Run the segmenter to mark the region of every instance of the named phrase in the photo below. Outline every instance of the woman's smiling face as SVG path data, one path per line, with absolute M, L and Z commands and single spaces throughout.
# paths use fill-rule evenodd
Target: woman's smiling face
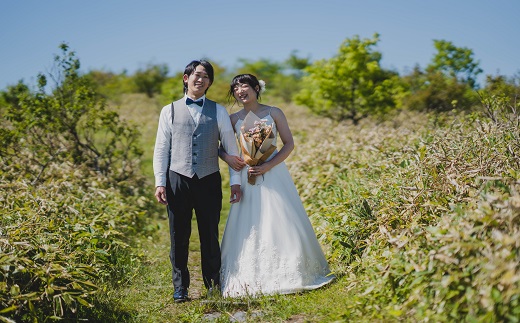
M 237 101 L 242 103 L 242 104 L 250 102 L 254 102 L 257 101 L 257 93 L 249 84 L 245 83 L 238 83 L 233 89 L 234 96 Z

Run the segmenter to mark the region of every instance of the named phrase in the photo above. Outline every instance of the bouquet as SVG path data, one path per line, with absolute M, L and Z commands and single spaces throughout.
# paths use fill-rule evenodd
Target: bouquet
M 261 165 L 274 151 L 277 147 L 272 144 L 275 138 L 275 136 L 272 130 L 272 125 L 268 125 L 266 119 L 261 119 L 252 112 L 250 111 L 245 118 L 242 125 L 239 138 L 244 160 L 249 166 Z M 256 176 L 252 175 L 248 175 L 248 183 L 254 185 L 256 181 Z

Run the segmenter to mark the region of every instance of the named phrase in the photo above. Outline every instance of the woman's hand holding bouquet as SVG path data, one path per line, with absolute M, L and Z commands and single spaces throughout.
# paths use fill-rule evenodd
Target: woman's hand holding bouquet
M 240 144 L 246 164 L 250 166 L 262 165 L 277 148 L 271 143 L 275 140 L 275 136 L 272 130 L 272 125 L 267 125 L 267 120 L 258 118 L 253 112 L 249 112 L 245 118 L 242 125 L 239 137 Z M 254 185 L 256 181 L 256 175 L 249 172 L 248 175 L 248 183 Z

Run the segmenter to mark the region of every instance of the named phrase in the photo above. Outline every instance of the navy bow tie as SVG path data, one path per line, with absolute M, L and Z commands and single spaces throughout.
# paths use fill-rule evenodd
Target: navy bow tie
M 192 105 L 190 104 L 194 103 L 201 107 L 203 106 L 203 101 L 204 100 L 200 99 L 196 101 L 195 101 L 188 97 L 186 100 L 186 104 L 188 105 Z

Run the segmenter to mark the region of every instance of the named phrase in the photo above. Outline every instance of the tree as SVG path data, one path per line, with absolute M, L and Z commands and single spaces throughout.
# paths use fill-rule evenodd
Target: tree
M 102 174 L 112 181 L 119 182 L 129 179 L 138 170 L 137 159 L 142 153 L 138 143 L 140 135 L 136 127 L 129 125 L 118 117 L 117 112 L 106 109 L 104 98 L 94 91 L 95 85 L 91 83 L 91 78 L 79 74 L 80 62 L 66 44 L 61 44 L 62 55 L 55 55 L 55 71 L 48 75 L 54 82 L 50 89 L 51 95 L 46 90 L 48 78 L 44 75 L 38 75 L 38 88 L 35 92 L 21 82 L 2 93 L 4 105 L 1 111 L 5 119 L 0 125 L 0 139 L 4 144 L 0 146 L 0 157 L 10 166 L 25 172 L 27 178 L 32 178 L 33 183 L 44 179 L 45 171 L 51 164 L 58 165 L 65 161 L 85 165 Z
M 155 93 L 160 93 L 162 83 L 166 80 L 169 71 L 168 66 L 164 64 L 158 65 L 148 64 L 145 69 L 139 69 L 134 75 L 134 81 L 137 87 L 137 90 L 141 93 L 146 93 L 149 98 L 153 97 Z
M 331 117 L 339 120 L 350 119 L 356 124 L 370 114 L 381 115 L 396 107 L 395 97 L 400 91 L 399 79 L 397 73 L 385 70 L 380 65 L 381 53 L 372 49 L 379 42 L 379 35 L 375 34 L 372 39 L 361 39 L 357 36 L 345 40 L 341 46 L 337 55 L 330 59 L 317 61 L 306 68 L 307 75 L 303 77 L 302 89 L 295 97 L 296 102 L 307 106 L 317 113 Z
M 287 59 L 283 62 L 275 62 L 268 59 L 261 59 L 257 61 L 253 61 L 242 59 L 240 61 L 242 66 L 238 68 L 238 73 L 249 73 L 255 75 L 266 82 L 266 92 L 264 96 L 280 98 L 286 103 L 290 103 L 292 101 L 294 94 L 300 90 L 301 79 L 304 73 L 303 71 L 309 64 L 309 58 L 304 58 L 297 56 L 297 52 L 293 51 Z
M 137 93 L 138 91 L 137 86 L 133 77 L 128 75 L 126 70 L 118 74 L 109 71 L 93 70 L 89 72 L 84 76 L 91 79 L 92 84 L 96 85 L 95 89 L 97 93 L 101 94 L 107 99 L 114 100 L 118 100 L 122 94 L 131 93 Z
M 282 64 L 282 71 L 276 75 L 273 81 L 274 85 L 269 87 L 270 88 L 268 93 L 273 96 L 281 99 L 286 103 L 292 102 L 295 95 L 297 93 L 301 90 L 301 80 L 305 73 L 305 69 L 310 65 L 310 58 L 297 56 L 297 51 L 292 51 L 290 55 Z
M 492 76 L 488 75 L 486 78 L 486 87 L 478 92 L 479 98 L 486 114 L 489 118 L 495 122 L 502 120 L 502 121 L 506 120 L 511 123 L 518 125 L 520 125 L 520 74 L 517 74 L 512 77 L 508 77 L 501 75 Z
M 239 59 L 240 64 L 241 62 L 241 67 L 239 67 L 237 73 L 240 74 L 246 74 L 244 73 L 252 74 L 263 80 L 268 84 L 272 83 L 278 74 L 280 74 L 283 68 L 282 64 L 264 58 L 256 61 L 253 61 L 245 59 Z
M 464 47 L 457 47 L 451 42 L 443 40 L 434 40 L 434 45 L 437 51 L 431 63 L 426 70 L 430 72 L 439 71 L 447 76 L 456 78 L 461 82 L 468 85 L 474 89 L 478 87 L 477 83 L 477 75 L 483 72 L 479 67 L 479 63 L 474 60 L 472 50 Z
M 454 77 L 449 77 L 439 71 L 423 72 L 420 67 L 416 66 L 411 74 L 404 76 L 403 79 L 409 90 L 408 95 L 403 99 L 404 105 L 413 110 L 422 111 L 428 111 L 441 112 L 450 111 L 456 108 L 466 109 L 472 106 L 475 102 L 474 97 L 467 84 L 462 83 Z
M 235 75 L 230 75 L 230 74 L 225 67 L 216 62 L 212 62 L 214 70 L 214 80 L 211 86 L 208 91 L 208 96 L 212 99 L 221 104 L 225 106 L 230 103 L 235 101 L 229 101 L 228 94 L 230 88 L 230 84 L 231 78 Z
M 507 97 L 511 104 L 515 105 L 520 103 L 520 73 L 512 77 L 508 77 L 501 75 L 491 76 L 493 75 L 486 75 L 486 84 L 484 90 L 492 95 L 496 95 L 500 96 Z
M 405 106 L 415 110 L 443 112 L 458 109 L 467 110 L 471 108 L 478 102 L 476 94 L 474 90 L 477 86 L 476 81 L 478 74 L 482 72 L 473 58 L 473 53 L 470 49 L 457 47 L 448 41 L 440 40 L 434 40 L 434 45 L 437 51 L 424 72 L 419 66 L 415 67 L 412 73 L 403 77 L 403 81 L 409 88 L 409 93 L 403 101 Z
M 291 74 L 295 74 L 298 76 L 303 76 L 303 72 L 311 63 L 310 58 L 308 57 L 300 57 L 297 55 L 297 51 L 292 51 L 289 57 L 286 59 L 285 64 L 287 68 L 291 70 Z

